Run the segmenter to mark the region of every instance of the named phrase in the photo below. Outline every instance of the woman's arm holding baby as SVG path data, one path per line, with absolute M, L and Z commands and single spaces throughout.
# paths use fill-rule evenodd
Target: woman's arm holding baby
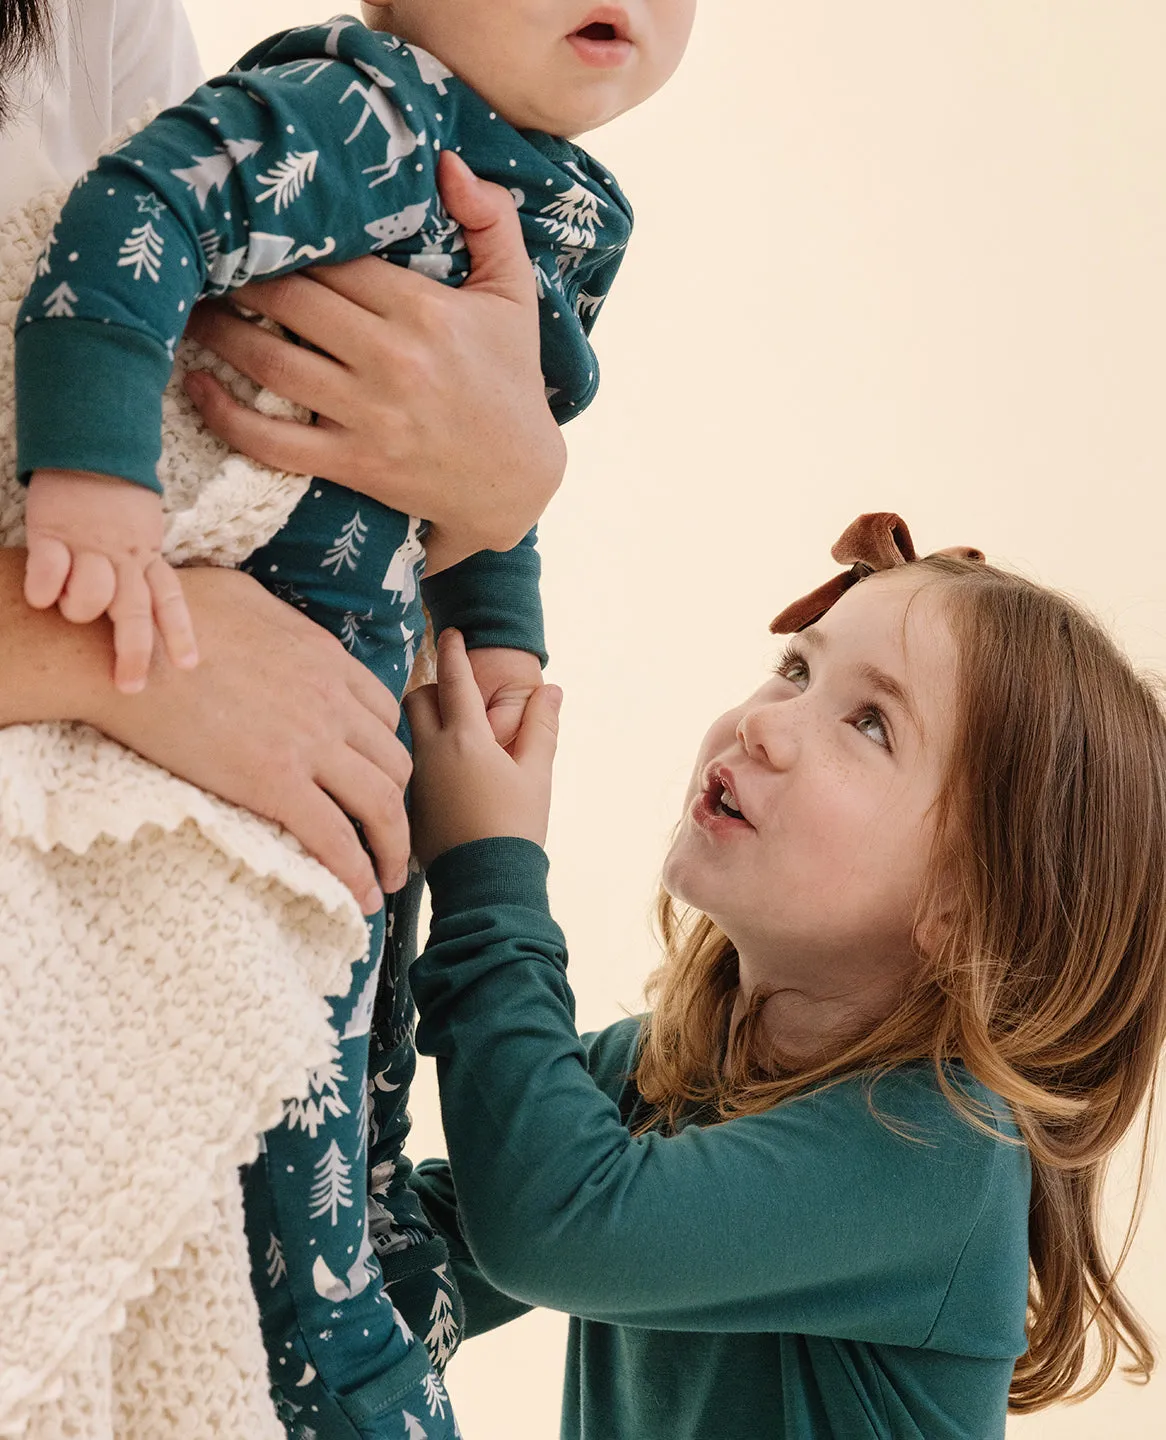
M 202 664 L 194 671 L 181 671 L 156 655 L 147 694 L 127 697 L 111 687 L 107 622 L 78 628 L 54 611 L 33 611 L 22 603 L 23 550 L 0 550 L 0 725 L 50 720 L 83 720 L 178 776 L 283 825 L 350 888 L 367 913 L 378 907 L 377 875 L 344 811 L 359 820 L 375 853 L 381 882 L 389 892 L 403 885 L 410 846 L 402 795 L 411 770 L 408 754 L 396 736 L 398 702 L 335 639 L 240 572 L 194 568 L 183 573 L 189 604 L 205 638 Z

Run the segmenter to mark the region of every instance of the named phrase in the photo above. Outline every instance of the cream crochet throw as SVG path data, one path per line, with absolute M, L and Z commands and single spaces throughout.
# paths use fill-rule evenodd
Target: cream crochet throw
M 366 925 L 346 889 L 278 828 L 180 781 L 82 725 L 40 724 L 0 729 L 0 1436 L 40 1440 L 283 1439 L 271 1404 L 245 1245 L 237 1167 L 257 1156 L 262 1131 L 280 1122 L 285 1099 L 307 1096 L 333 1045 L 326 995 L 346 991 L 350 966 L 366 950 Z M 309 482 L 267 471 L 225 451 L 205 430 L 174 380 L 165 398 L 163 479 L 171 559 L 234 565 L 279 530 Z M 37 199 L 0 225 L 0 545 L 23 543 L 23 493 L 14 476 L 13 328 L 17 307 L 64 198 Z M 177 370 L 196 359 L 195 346 L 183 342 Z

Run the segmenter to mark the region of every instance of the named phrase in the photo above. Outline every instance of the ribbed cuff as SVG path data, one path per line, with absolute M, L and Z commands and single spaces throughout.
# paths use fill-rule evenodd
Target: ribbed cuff
M 495 837 L 458 845 L 435 859 L 427 872 L 434 921 L 464 911 L 503 906 L 521 906 L 549 916 L 550 912 L 547 893 L 548 857 L 543 849 L 531 841 L 516 837 Z
M 128 327 L 83 319 L 43 319 L 21 325 L 16 334 L 17 415 L 16 419 L 18 474 L 24 484 L 36 469 L 82 470 L 120 478 L 161 494 L 155 470 L 161 451 L 161 395 L 171 373 L 172 361 L 165 347 L 150 336 Z
M 541 563 L 538 551 L 526 541 L 508 552 L 482 551 L 422 582 L 422 592 L 434 624 L 435 635 L 449 626 L 456 626 L 464 636 L 467 649 L 498 647 L 531 652 L 546 666 L 547 656 L 539 586 Z

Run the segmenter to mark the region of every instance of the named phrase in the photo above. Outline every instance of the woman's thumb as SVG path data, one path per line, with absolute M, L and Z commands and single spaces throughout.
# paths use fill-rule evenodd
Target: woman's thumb
M 532 270 L 513 197 L 504 187 L 480 180 L 463 160 L 451 151 L 444 151 L 439 159 L 438 176 L 443 205 L 461 226 L 471 261 L 471 271 L 463 288 L 484 289 L 505 298 L 535 306 L 536 296 Z

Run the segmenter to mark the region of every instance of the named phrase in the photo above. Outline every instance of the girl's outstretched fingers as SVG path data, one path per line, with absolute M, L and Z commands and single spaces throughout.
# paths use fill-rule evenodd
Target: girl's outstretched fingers
M 493 738 L 482 697 L 469 658 L 461 631 L 448 627 L 439 636 L 437 646 L 437 693 L 442 727 L 459 726 L 475 729 L 485 728 Z
M 514 761 L 522 768 L 545 769 L 549 777 L 557 749 L 559 714 L 564 692 L 556 685 L 545 685 L 536 690 L 528 702 L 513 747 Z

